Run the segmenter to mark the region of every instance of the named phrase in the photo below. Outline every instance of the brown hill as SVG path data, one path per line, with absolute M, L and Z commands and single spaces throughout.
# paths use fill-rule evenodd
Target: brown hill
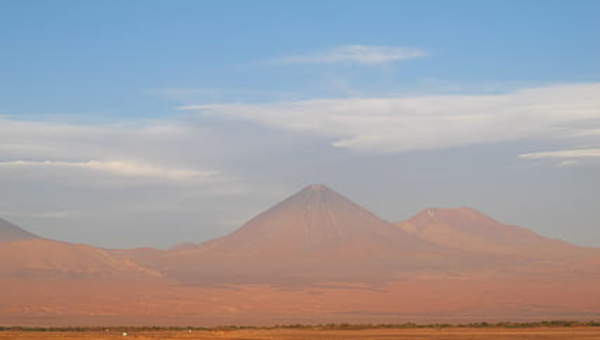
M 577 257 L 595 252 L 596 250 L 579 247 L 560 240 L 553 239 L 542 236 L 528 229 L 522 227 L 504 224 L 472 208 L 464 207 L 460 208 L 430 208 L 422 211 L 408 220 L 396 224 L 403 230 L 423 240 L 442 246 L 470 252 L 542 259 L 561 259 Z
M 0 220 L 0 242 L 4 243 L 0 247 L 0 277 L 36 279 L 45 278 L 123 278 L 146 277 L 160 277 L 159 273 L 141 266 L 128 257 L 119 257 L 106 250 L 86 245 L 74 244 L 45 239 L 41 238 L 22 229 L 4 220 Z
M 11 242 L 0 246 L 0 276 L 35 279 L 70 278 L 115 278 L 160 277 L 159 273 L 144 267 L 130 259 L 116 256 L 105 250 L 86 245 L 82 245 L 42 239 L 32 239 Z
M 448 256 L 451 251 L 422 240 L 384 221 L 341 195 L 322 185 L 311 185 L 252 219 L 232 234 L 202 244 L 198 247 L 171 251 L 164 259 L 164 269 L 170 274 L 185 282 L 254 283 L 275 283 L 343 281 L 380 281 L 393 277 L 403 271 L 426 270 L 450 265 L 453 260 Z

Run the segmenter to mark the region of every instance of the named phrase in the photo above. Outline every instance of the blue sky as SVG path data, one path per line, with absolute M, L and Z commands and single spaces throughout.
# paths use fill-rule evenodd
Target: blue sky
M 356 199 L 386 219 L 402 219 L 427 206 L 475 206 L 506 222 L 525 225 L 542 233 L 600 247 L 595 196 L 600 180 L 597 174 L 600 152 L 600 30 L 598 1 L 166 1 L 114 1 L 4 1 L 0 6 L 0 182 L 4 187 L 0 215 L 48 236 L 109 246 L 151 245 L 166 246 L 180 241 L 201 240 L 230 231 L 249 217 L 307 183 L 324 182 Z M 147 241 L 114 236 L 134 235 L 142 229 L 149 234 Z M 176 229 L 165 237 L 165 224 Z
M 600 75 L 597 14 L 600 9 L 598 1 L 485 1 L 426 1 L 326 2 L 230 1 L 102 1 L 92 2 L 70 1 L 6 1 L 0 14 L 2 51 L 0 71 L 3 79 L 0 89 L 3 94 L 1 112 L 13 114 L 85 114 L 124 117 L 153 117 L 173 114 L 173 106 L 192 98 L 167 98 L 156 94 L 165 89 L 209 89 L 220 94 L 207 95 L 201 100 L 267 100 L 279 96 L 305 97 L 347 95 L 341 90 L 327 87 L 322 81 L 340 77 L 359 92 L 374 92 L 382 89 L 421 90 L 445 84 L 464 87 L 476 92 L 479 87 L 501 90 L 516 85 L 596 81 Z M 429 56 L 398 65 L 374 67 L 357 66 L 271 65 L 268 61 L 278 57 L 324 49 L 347 44 L 405 46 L 423 49 Z

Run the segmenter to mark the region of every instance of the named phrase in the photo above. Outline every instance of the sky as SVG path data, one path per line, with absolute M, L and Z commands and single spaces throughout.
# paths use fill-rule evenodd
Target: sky
M 389 221 L 401 221 L 428 207 L 473 207 L 505 223 L 524 226 L 544 235 L 600 248 L 600 43 L 600 1 L 503 1 L 168 1 L 148 0 L 56 1 L 8 0 L 0 2 L 0 216 L 44 237 L 111 248 L 152 246 L 166 248 L 181 242 L 200 242 L 232 232 L 253 216 L 311 183 L 324 183 Z

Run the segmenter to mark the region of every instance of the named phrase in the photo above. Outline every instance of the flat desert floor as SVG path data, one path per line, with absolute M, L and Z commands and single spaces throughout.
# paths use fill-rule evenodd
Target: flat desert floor
M 584 327 L 573 327 L 569 328 L 534 328 L 512 329 L 486 328 L 487 329 L 465 328 L 427 329 L 377 329 L 355 330 L 282 329 L 266 330 L 200 331 L 188 332 L 184 331 L 130 332 L 125 338 L 121 332 L 0 332 L 0 340 L 15 339 L 39 339 L 84 340 L 123 339 L 133 338 L 141 340 L 146 339 L 188 339 L 209 340 L 216 339 L 225 340 L 229 339 L 244 340 L 344 340 L 349 339 L 364 340 L 391 339 L 406 340 L 427 340 L 432 339 L 465 340 L 487 339 L 494 340 L 515 340 L 519 339 L 536 340 L 548 339 L 565 340 L 600 340 L 600 328 Z

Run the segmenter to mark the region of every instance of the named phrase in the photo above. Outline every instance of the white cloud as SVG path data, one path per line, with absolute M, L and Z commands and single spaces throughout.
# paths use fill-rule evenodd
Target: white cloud
M 573 149 L 554 151 L 527 153 L 519 155 L 519 159 L 535 160 L 546 159 L 561 160 L 556 165 L 559 167 L 570 167 L 580 165 L 585 160 L 589 159 L 600 158 L 600 148 L 581 148 L 579 149 Z
M 600 83 L 561 85 L 524 89 L 505 94 L 487 95 L 449 95 L 373 98 L 327 99 L 252 105 L 234 104 L 185 106 L 179 109 L 196 111 L 202 114 L 251 121 L 272 127 L 312 133 L 333 139 L 332 146 L 360 151 L 381 152 L 398 152 L 412 150 L 444 148 L 471 144 L 510 141 L 528 138 L 574 138 L 584 136 L 586 129 L 574 123 L 600 118 Z
M 218 171 L 202 171 L 189 169 L 167 168 L 158 166 L 127 161 L 101 161 L 93 160 L 80 162 L 64 161 L 52 161 L 48 160 L 42 161 L 28 161 L 19 160 L 15 161 L 10 161 L 0 162 L 0 167 L 31 167 L 42 168 L 46 167 L 75 168 L 104 172 L 119 176 L 148 177 L 172 180 L 205 179 L 219 175 Z
M 276 60 L 277 62 L 287 64 L 320 64 L 349 63 L 373 65 L 389 63 L 426 56 L 426 52 L 420 49 L 415 48 L 388 46 L 348 45 L 343 45 L 326 50 L 306 54 L 294 55 L 283 57 Z
M 585 158 L 600 157 L 600 148 L 591 148 L 589 149 L 580 149 L 566 150 L 556 151 L 542 152 L 528 153 L 519 155 L 519 158 L 526 159 L 537 159 L 552 158 L 556 159 L 567 158 L 571 159 L 574 158 Z
M 209 145 L 224 144 L 222 136 L 216 136 L 210 128 L 196 126 L 185 121 L 169 120 L 126 122 L 107 124 L 94 124 L 68 123 L 52 121 L 26 121 L 0 116 L 0 179 L 14 178 L 20 180 L 69 183 L 78 186 L 106 187 L 168 183 L 177 183 L 201 186 L 214 185 L 211 189 L 221 187 L 230 192 L 229 184 L 238 183 L 240 179 L 224 170 L 214 161 L 220 159 L 222 150 L 216 150 Z M 16 169 L 28 169 L 23 172 Z
M 578 160 L 564 160 L 566 161 L 562 161 L 557 165 L 560 167 L 568 167 L 575 166 L 580 164 L 580 161 Z

